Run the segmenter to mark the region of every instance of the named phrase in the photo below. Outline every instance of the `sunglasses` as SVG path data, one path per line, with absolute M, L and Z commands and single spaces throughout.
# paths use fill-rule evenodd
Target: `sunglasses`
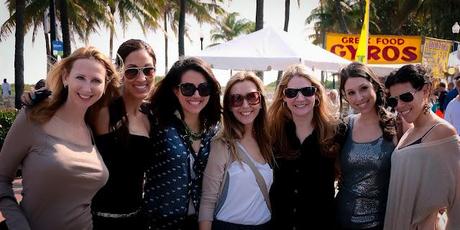
M 239 107 L 243 105 L 245 99 L 249 105 L 255 105 L 259 104 L 261 100 L 261 96 L 260 92 L 251 92 L 245 95 L 238 94 L 234 94 L 230 95 L 230 103 L 231 107 Z
M 182 95 L 188 97 L 190 97 L 194 95 L 197 90 L 198 92 L 201 97 L 205 97 L 210 95 L 210 92 L 211 90 L 208 84 L 209 83 L 200 83 L 197 88 L 193 83 L 182 83 L 178 85 L 178 86 Z
M 402 94 L 398 96 L 393 97 L 389 97 L 387 100 L 387 105 L 393 108 L 395 108 L 396 107 L 398 103 L 398 99 L 404 102 L 410 102 L 414 100 L 414 94 L 418 91 L 414 90 Z
M 303 96 L 308 97 L 310 97 L 314 95 L 316 91 L 316 88 L 313 86 L 306 86 L 308 87 L 298 88 L 287 88 L 283 91 L 285 96 L 290 99 L 297 97 L 299 92 L 301 92 Z
M 124 72 L 124 76 L 128 79 L 133 79 L 137 77 L 141 71 L 147 77 L 153 77 L 156 70 L 156 68 L 151 66 L 147 66 L 149 67 L 132 67 L 126 68 Z

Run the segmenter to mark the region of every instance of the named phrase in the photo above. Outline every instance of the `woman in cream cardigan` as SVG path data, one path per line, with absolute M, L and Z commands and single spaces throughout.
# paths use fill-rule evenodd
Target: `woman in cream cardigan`
M 387 100 L 388 104 L 396 109 L 407 122 L 413 123 L 414 127 L 409 129 L 401 138 L 392 156 L 391 165 L 391 173 L 384 229 L 388 230 L 443 229 L 460 229 L 460 152 L 459 137 L 453 127 L 430 111 L 428 104 L 431 90 L 431 76 L 425 68 L 419 65 L 405 65 L 386 79 L 385 85 L 389 90 L 391 97 Z M 442 223 L 441 218 L 442 212 L 447 218 L 447 223 Z

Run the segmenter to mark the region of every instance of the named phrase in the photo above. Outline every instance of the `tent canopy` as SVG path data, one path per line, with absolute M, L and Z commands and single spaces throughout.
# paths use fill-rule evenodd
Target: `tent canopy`
M 220 69 L 253 70 L 258 70 L 262 71 L 271 70 L 284 70 L 288 66 L 294 64 L 302 63 L 314 69 L 336 72 L 351 62 L 345 59 L 319 47 L 297 38 L 287 32 L 273 29 L 270 26 L 260 30 L 237 38 L 222 44 L 217 45 L 191 55 L 201 58 L 211 64 L 213 68 Z

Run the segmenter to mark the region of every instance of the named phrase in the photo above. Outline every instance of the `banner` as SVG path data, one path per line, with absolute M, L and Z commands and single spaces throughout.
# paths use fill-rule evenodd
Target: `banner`
M 425 40 L 423 52 L 422 64 L 430 67 L 432 71 L 433 77 L 438 78 L 442 78 L 446 75 L 443 73 L 447 72 L 447 68 L 448 60 L 450 52 L 452 45 L 452 41 L 425 37 Z
M 407 36 L 385 35 L 369 35 L 368 42 L 368 64 L 393 64 L 416 63 L 420 63 L 422 59 L 421 56 L 421 36 Z M 326 38 L 326 48 L 327 50 L 351 61 L 355 60 L 357 52 L 359 40 L 359 35 L 347 34 L 327 33 Z
M 367 64 L 368 58 L 368 41 L 367 43 L 369 36 L 369 16 L 370 4 L 370 0 L 366 0 L 366 5 L 364 18 L 362 27 L 359 39 L 360 41 L 358 45 L 357 55 L 356 53 L 355 61 L 365 64 Z

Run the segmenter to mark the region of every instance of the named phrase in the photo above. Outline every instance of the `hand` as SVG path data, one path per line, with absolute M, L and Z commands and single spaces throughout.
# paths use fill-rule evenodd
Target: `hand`
M 32 107 L 50 96 L 52 93 L 51 91 L 44 87 L 38 90 L 34 90 L 30 92 L 25 93 L 21 96 L 21 100 L 24 105 Z

